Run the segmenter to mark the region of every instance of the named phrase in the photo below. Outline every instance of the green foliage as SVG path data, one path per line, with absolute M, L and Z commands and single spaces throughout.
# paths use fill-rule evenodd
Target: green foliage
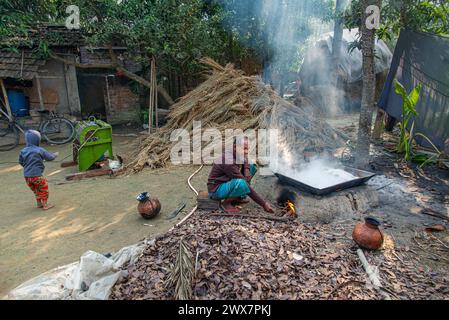
M 179 0 L 126 0 L 119 2 L 114 0 L 96 1 L 68 1 L 81 7 L 81 25 L 89 34 L 87 41 L 93 44 L 115 44 L 127 46 L 130 51 L 140 53 L 134 58 L 145 65 L 148 65 L 150 57 L 156 57 L 159 67 L 183 73 L 190 73 L 198 70 L 198 61 L 200 57 L 207 55 L 218 59 L 221 53 L 220 49 L 223 45 L 223 38 L 218 36 L 221 19 L 217 10 L 213 8 L 206 8 L 213 11 L 205 10 L 204 2 L 200 0 L 183 1 Z
M 400 138 L 397 147 L 397 151 L 400 153 L 404 153 L 404 159 L 407 161 L 412 161 L 420 164 L 420 168 L 421 168 L 429 164 L 435 163 L 442 154 L 440 151 L 432 142 L 428 137 L 421 133 L 414 133 L 414 124 L 413 117 L 419 116 L 416 110 L 416 106 L 419 100 L 422 87 L 421 85 L 416 86 L 409 94 L 402 85 L 395 79 L 395 92 L 401 96 L 403 100 L 402 113 L 402 117 L 400 125 Z M 413 142 L 416 137 L 420 137 L 427 141 L 432 146 L 436 153 L 423 153 L 425 152 L 415 153 L 413 149 Z M 408 128 L 411 122 L 410 129 L 409 131 Z
M 198 61 L 201 56 L 210 56 L 219 60 L 223 55 L 222 49 L 227 39 L 226 34 L 221 26 L 223 12 L 220 7 L 209 4 L 209 1 L 197 0 L 184 1 L 180 0 L 35 0 L 22 1 L 0 1 L 0 35 L 3 47 L 8 46 L 13 47 L 28 41 L 28 31 L 40 22 L 63 23 L 68 15 L 65 10 L 70 5 L 77 5 L 80 9 L 80 20 L 87 43 L 97 46 L 116 45 L 127 46 L 131 52 L 137 53 L 133 58 L 144 65 L 148 65 L 151 57 L 157 57 L 159 67 L 181 73 L 193 73 L 200 70 Z M 48 55 L 48 43 L 54 43 L 58 39 L 50 39 L 51 33 L 46 39 L 42 39 L 42 43 L 28 44 L 38 47 L 40 55 Z
M 383 9 L 385 34 L 395 33 L 397 34 L 401 28 L 409 28 L 418 31 L 422 31 L 436 34 L 449 35 L 449 9 L 447 1 L 435 0 L 387 0 Z
M 440 35 L 449 35 L 449 6 L 447 0 L 383 0 L 381 11 L 381 25 L 377 32 L 379 38 L 391 43 L 397 38 L 401 29 L 408 28 L 418 31 L 428 32 Z M 358 28 L 361 24 L 361 0 L 352 0 L 350 9 L 345 13 L 345 25 L 349 28 Z
M 405 153 L 404 159 L 409 162 L 412 152 L 413 133 L 414 127 L 414 122 L 412 122 L 410 131 L 408 131 L 409 124 L 413 117 L 418 115 L 415 107 L 418 102 L 422 86 L 420 84 L 416 87 L 408 94 L 402 84 L 400 84 L 396 79 L 395 84 L 395 92 L 401 96 L 403 100 L 402 113 L 402 117 L 400 125 L 400 138 L 398 143 L 397 150 L 400 153 Z
M 57 0 L 9 0 L 7 1 L 0 1 L 0 37 L 2 47 L 9 47 L 14 48 L 18 43 L 31 45 L 30 39 L 28 37 L 29 28 L 41 22 L 47 22 L 56 17 L 57 13 Z
M 216 0 L 215 2 L 223 6 L 225 11 L 224 18 L 225 28 L 231 32 L 234 39 L 240 43 L 246 48 L 252 48 L 259 59 L 272 67 L 272 72 L 284 74 L 289 71 L 296 72 L 305 52 L 306 40 L 313 34 L 314 24 L 319 24 L 332 19 L 334 0 L 278 0 L 274 1 L 256 0 L 249 1 L 235 0 Z
M 418 153 L 414 155 L 413 155 L 411 159 L 414 162 L 419 164 L 421 168 L 427 165 L 437 163 L 436 158 L 434 155 L 430 155 L 425 153 Z

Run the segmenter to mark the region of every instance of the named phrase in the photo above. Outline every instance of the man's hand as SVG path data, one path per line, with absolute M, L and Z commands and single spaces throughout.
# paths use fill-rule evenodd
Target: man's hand
M 54 155 L 56 157 L 60 156 L 59 155 L 59 152 L 55 152 Z
M 265 201 L 264 210 L 268 213 L 274 213 L 274 211 L 270 203 L 267 201 L 266 203 Z

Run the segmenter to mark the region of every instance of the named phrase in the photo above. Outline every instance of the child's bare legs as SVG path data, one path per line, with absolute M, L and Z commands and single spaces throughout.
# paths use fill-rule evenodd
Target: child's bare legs
M 43 208 L 43 205 L 40 199 L 36 199 L 38 209 L 39 208 Z
M 43 200 L 45 199 L 41 200 L 42 207 L 40 207 L 44 210 L 48 210 L 54 207 L 55 206 L 47 203 L 47 199 Z

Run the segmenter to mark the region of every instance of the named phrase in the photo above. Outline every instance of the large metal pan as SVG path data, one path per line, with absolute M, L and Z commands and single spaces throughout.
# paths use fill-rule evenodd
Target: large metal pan
M 328 187 L 321 189 L 316 188 L 291 178 L 278 173 L 275 173 L 281 183 L 292 186 L 315 195 L 320 195 L 320 196 L 329 194 L 333 192 L 337 192 L 346 189 L 362 185 L 368 181 L 376 175 L 371 172 L 360 170 L 348 167 L 343 167 L 342 169 L 347 172 L 359 178 L 355 179 L 349 180 L 345 182 Z

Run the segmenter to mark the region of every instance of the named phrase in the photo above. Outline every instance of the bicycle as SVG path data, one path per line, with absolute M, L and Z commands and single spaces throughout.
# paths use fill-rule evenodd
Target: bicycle
M 0 152 L 11 150 L 19 144 L 21 131 L 24 135 L 26 129 L 37 129 L 41 134 L 44 140 L 51 144 L 62 145 L 70 142 L 74 139 L 75 133 L 74 123 L 62 116 L 57 115 L 55 112 L 46 110 L 38 111 L 41 115 L 41 120 L 37 128 L 26 128 L 17 122 L 14 116 L 11 117 L 0 108 L 0 113 L 4 116 L 0 118 Z

